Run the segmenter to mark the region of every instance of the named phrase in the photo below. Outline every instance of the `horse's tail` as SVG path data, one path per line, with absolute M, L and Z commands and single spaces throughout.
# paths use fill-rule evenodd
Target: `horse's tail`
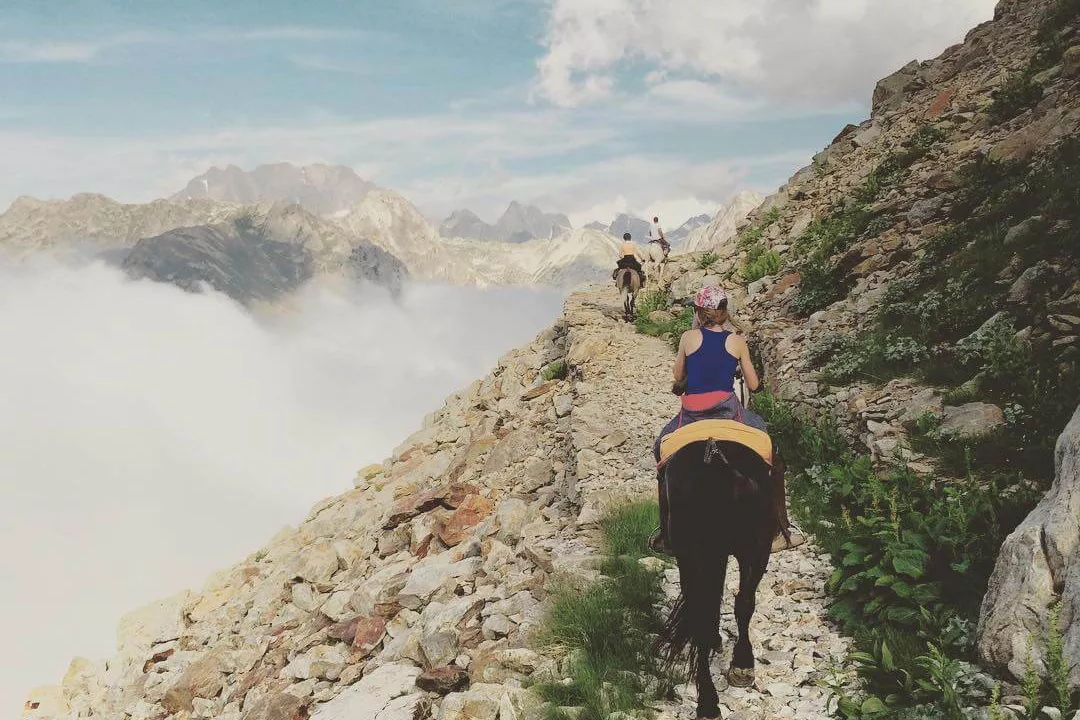
M 685 668 L 686 674 L 698 664 L 699 647 L 696 641 L 699 631 L 699 622 L 694 616 L 694 608 L 688 605 L 686 592 L 680 592 L 680 596 L 676 600 L 667 619 L 658 634 L 655 649 L 669 668 Z

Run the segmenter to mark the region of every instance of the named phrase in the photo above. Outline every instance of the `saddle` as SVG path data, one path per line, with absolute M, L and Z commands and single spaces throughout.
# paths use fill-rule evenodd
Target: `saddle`
M 661 440 L 659 468 L 666 464 L 677 452 L 692 443 L 710 440 L 736 442 L 750 449 L 762 458 L 764 462 L 771 466 L 773 459 L 773 447 L 771 437 L 766 433 L 736 420 L 722 419 L 707 419 L 690 423 L 671 432 Z

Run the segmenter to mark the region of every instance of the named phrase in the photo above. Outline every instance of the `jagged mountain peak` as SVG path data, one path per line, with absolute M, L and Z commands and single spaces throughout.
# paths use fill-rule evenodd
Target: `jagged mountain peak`
M 246 171 L 232 164 L 222 168 L 214 166 L 201 175 L 191 180 L 183 190 L 171 196 L 171 200 L 206 197 L 233 203 L 244 204 L 281 200 L 292 201 L 319 215 L 330 216 L 345 212 L 377 186 L 361 178 L 350 167 L 317 163 L 299 166 L 284 162 L 256 166 L 252 171 Z
M 556 213 L 546 213 L 538 207 L 513 200 L 508 204 L 506 209 L 493 226 L 480 219 L 474 212 L 466 209 L 455 211 L 440 225 L 440 235 L 449 238 L 453 237 L 480 240 L 518 243 L 540 238 L 552 238 L 572 229 L 572 224 L 566 214 Z

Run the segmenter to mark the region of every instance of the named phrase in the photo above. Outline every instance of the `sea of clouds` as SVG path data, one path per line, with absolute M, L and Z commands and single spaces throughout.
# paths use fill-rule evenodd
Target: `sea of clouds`
M 241 560 L 286 525 L 301 522 L 312 504 L 349 489 L 358 467 L 383 460 L 449 394 L 487 373 L 506 350 L 529 341 L 558 315 L 564 297 L 552 291 L 521 288 L 487 289 L 413 285 L 396 298 L 374 286 L 308 285 L 282 309 L 249 311 L 218 293 L 191 294 L 169 285 L 130 280 L 113 266 L 46 262 L 0 266 L 0 438 L 0 484 L 3 494 L 0 636 L 5 639 L 6 670 L 0 678 L 0 709 L 18 711 L 30 686 L 58 683 L 73 655 L 106 658 L 114 651 L 116 622 L 122 613 L 185 588 L 198 589 L 208 573 Z

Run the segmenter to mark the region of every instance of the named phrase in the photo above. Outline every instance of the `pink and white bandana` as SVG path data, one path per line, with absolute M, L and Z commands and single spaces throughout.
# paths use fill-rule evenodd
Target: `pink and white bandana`
M 697 307 L 710 310 L 716 309 L 725 304 L 728 299 L 727 293 L 721 288 L 714 286 L 707 286 L 701 288 L 698 292 L 695 299 L 694 304 Z

